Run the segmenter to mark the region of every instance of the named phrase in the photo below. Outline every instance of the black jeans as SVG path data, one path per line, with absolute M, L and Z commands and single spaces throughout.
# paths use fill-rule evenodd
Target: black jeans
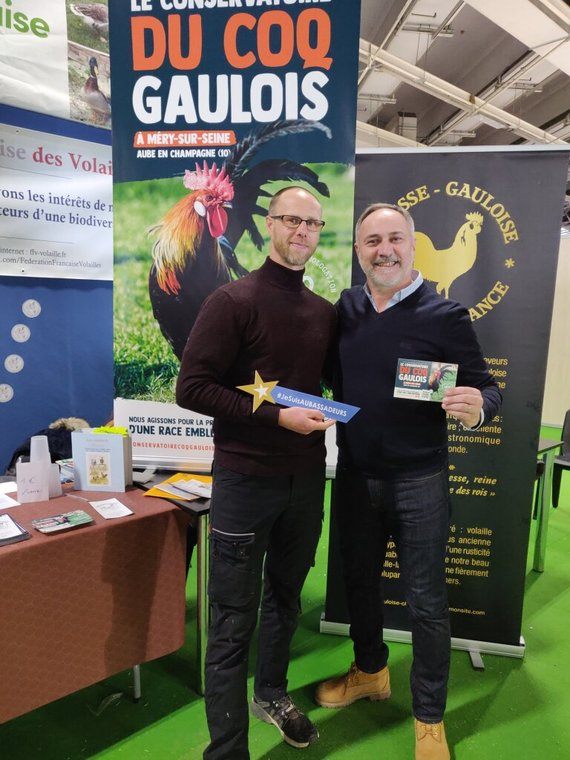
M 445 710 L 450 657 L 450 629 L 445 574 L 445 554 L 449 530 L 450 506 L 447 471 L 443 470 L 426 478 L 390 481 L 368 479 L 355 473 L 339 469 L 335 485 L 335 497 L 351 626 L 350 633 L 354 646 L 356 664 L 363 671 L 373 673 L 384 667 L 388 659 L 388 648 L 383 640 L 383 599 L 381 585 L 381 575 L 389 536 L 394 540 L 411 623 L 413 654 L 411 681 L 414 714 L 417 719 L 430 723 L 441 721 Z
M 206 658 L 205 700 L 211 742 L 203 756 L 209 760 L 248 760 L 248 710 L 246 692 L 249 646 L 257 621 L 263 572 L 263 595 L 260 617 L 258 651 L 255 678 L 255 695 L 264 701 L 278 698 L 286 693 L 291 639 L 296 628 L 300 607 L 300 594 L 307 574 L 313 562 L 322 524 L 324 489 L 324 468 L 298 475 L 265 477 L 242 475 L 215 465 L 211 513 L 211 531 L 209 595 L 212 613 Z

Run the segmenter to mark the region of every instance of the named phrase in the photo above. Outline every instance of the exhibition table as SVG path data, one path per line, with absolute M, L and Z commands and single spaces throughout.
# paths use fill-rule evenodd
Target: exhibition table
M 196 529 L 197 599 L 197 614 L 196 625 L 197 629 L 196 646 L 196 661 L 197 669 L 196 690 L 200 695 L 204 695 L 205 673 L 205 659 L 209 621 L 209 612 L 210 608 L 207 593 L 209 548 L 208 546 L 210 499 L 199 499 L 192 501 L 186 501 L 172 497 L 168 500 L 180 509 L 187 515 Z M 139 487 L 149 490 L 165 480 L 169 474 L 159 471 Z M 194 473 L 201 475 L 205 473 Z
M 544 460 L 544 470 L 539 479 L 536 487 L 539 489 L 537 505 L 537 527 L 534 551 L 533 569 L 538 572 L 544 571 L 549 514 L 551 502 L 553 464 L 557 450 L 563 445 L 561 440 L 539 439 L 538 455 Z
M 66 491 L 66 495 L 49 501 L 18 505 L 7 512 L 31 534 L 30 540 L 0 547 L 0 576 L 3 586 L 0 633 L 0 723 L 27 712 L 126 669 L 173 652 L 183 646 L 185 633 L 185 554 L 188 519 L 178 507 L 166 500 L 144 496 L 141 490 L 133 487 L 124 493 Z M 44 535 L 31 526 L 31 520 L 77 509 L 87 511 L 95 520 L 94 524 L 56 534 Z M 105 520 L 86 502 L 105 499 L 114 496 L 135 513 L 127 517 Z
M 196 653 L 197 669 L 196 690 L 200 695 L 204 695 L 205 677 L 205 660 L 207 640 L 210 621 L 210 607 L 207 593 L 209 548 L 208 544 L 209 528 L 209 519 L 210 499 L 191 502 L 178 502 L 178 506 L 185 512 L 194 517 L 197 533 L 197 618 L 196 622 L 197 628 L 197 649 Z

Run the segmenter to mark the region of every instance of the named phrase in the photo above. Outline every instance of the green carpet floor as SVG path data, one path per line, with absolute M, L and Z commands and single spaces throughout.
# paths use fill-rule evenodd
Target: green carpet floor
M 537 575 L 528 565 L 523 626 L 527 649 L 524 661 L 487 655 L 484 672 L 473 671 L 467 653 L 453 652 L 446 727 L 453 757 L 459 760 L 549 760 L 570 757 L 570 641 L 568 630 L 570 619 L 570 475 L 565 475 L 559 510 L 551 510 L 545 572 Z M 199 760 L 208 740 L 203 702 L 189 687 L 194 678 L 195 575 L 192 570 L 188 581 L 187 644 L 178 653 L 142 666 L 143 700 L 135 705 L 130 698 L 131 675 L 124 673 L 0 726 L 0 760 L 81 760 L 88 758 L 116 760 Z M 316 707 L 311 698 L 316 681 L 347 668 L 351 661 L 351 645 L 346 638 L 318 634 L 318 624 L 324 598 L 328 524 L 324 527 L 315 568 L 311 572 L 304 591 L 303 613 L 295 639 L 289 675 L 292 695 L 320 729 L 320 742 L 302 752 L 283 745 L 275 729 L 251 718 L 250 743 L 252 760 L 282 760 L 294 758 L 348 760 L 372 759 L 409 760 L 413 757 L 413 735 L 408 677 L 412 649 L 407 645 L 391 645 L 392 698 L 386 703 L 359 702 L 339 712 Z M 561 431 L 545 428 L 542 434 L 557 439 Z M 108 700 L 104 710 L 105 699 L 123 691 L 123 697 Z M 530 532 L 532 548 L 535 528 L 534 522 Z

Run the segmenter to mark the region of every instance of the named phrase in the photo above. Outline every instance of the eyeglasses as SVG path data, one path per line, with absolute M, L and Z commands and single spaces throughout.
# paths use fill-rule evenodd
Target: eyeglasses
M 296 229 L 300 226 L 302 222 L 306 222 L 307 229 L 311 232 L 316 232 L 321 230 L 325 226 L 325 221 L 311 218 L 305 219 L 297 216 L 284 214 L 286 215 L 268 215 L 273 219 L 280 219 L 284 226 L 290 229 Z

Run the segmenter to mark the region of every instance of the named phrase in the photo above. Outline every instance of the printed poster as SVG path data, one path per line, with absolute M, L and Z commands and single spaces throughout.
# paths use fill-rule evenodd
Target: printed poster
M 113 394 L 112 317 L 113 289 L 111 152 L 109 131 L 6 106 L 0 106 L 0 121 L 3 125 L 0 149 L 0 417 L 3 433 L 0 439 L 0 471 L 4 471 L 14 451 L 28 438 L 59 418 L 80 417 L 97 427 L 111 419 Z
M 19 109 L 0 106 L 2 137 L 0 144 L 0 213 L 2 221 L 2 232 L 0 238 L 0 276 L 64 278 L 95 280 L 113 280 L 113 258 L 112 165 L 109 132 L 54 118 L 33 116 Z
M 360 2 L 283 3 L 278 6 L 264 2 L 208 2 L 176 3 L 147 0 L 140 2 L 110 4 L 110 42 L 114 104 L 113 127 L 115 230 L 115 385 L 122 416 L 117 422 L 129 426 L 136 445 L 135 425 L 153 425 L 147 418 L 158 417 L 150 407 L 143 415 L 130 401 L 174 404 L 174 386 L 184 345 L 204 299 L 218 287 L 262 265 L 266 254 L 265 216 L 269 197 L 286 185 L 301 185 L 313 192 L 323 205 L 326 224 L 318 250 L 306 266 L 305 283 L 316 292 L 334 302 L 349 281 L 354 175 L 355 113 Z M 180 457 L 171 433 L 161 441 L 146 439 L 149 456 Z M 179 444 L 188 444 L 185 428 L 194 426 L 173 424 Z M 175 420 L 189 417 L 184 410 L 162 416 Z
M 373 202 L 395 203 L 412 214 L 416 230 L 415 264 L 429 285 L 442 295 L 467 307 L 486 361 L 505 399 L 499 416 L 476 431 L 467 431 L 455 419 L 448 420 L 449 472 L 452 513 L 446 568 L 453 637 L 516 646 L 520 643 L 524 583 L 545 376 L 568 157 L 568 151 L 526 148 L 484 150 L 362 151 L 357 155 L 355 217 Z M 395 546 L 390 543 L 382 575 L 386 609 L 385 628 L 399 631 L 410 630 Z M 325 618 L 327 622 L 348 623 L 348 617 L 333 513 Z M 352 284 L 364 283 L 364 276 L 355 257 Z

